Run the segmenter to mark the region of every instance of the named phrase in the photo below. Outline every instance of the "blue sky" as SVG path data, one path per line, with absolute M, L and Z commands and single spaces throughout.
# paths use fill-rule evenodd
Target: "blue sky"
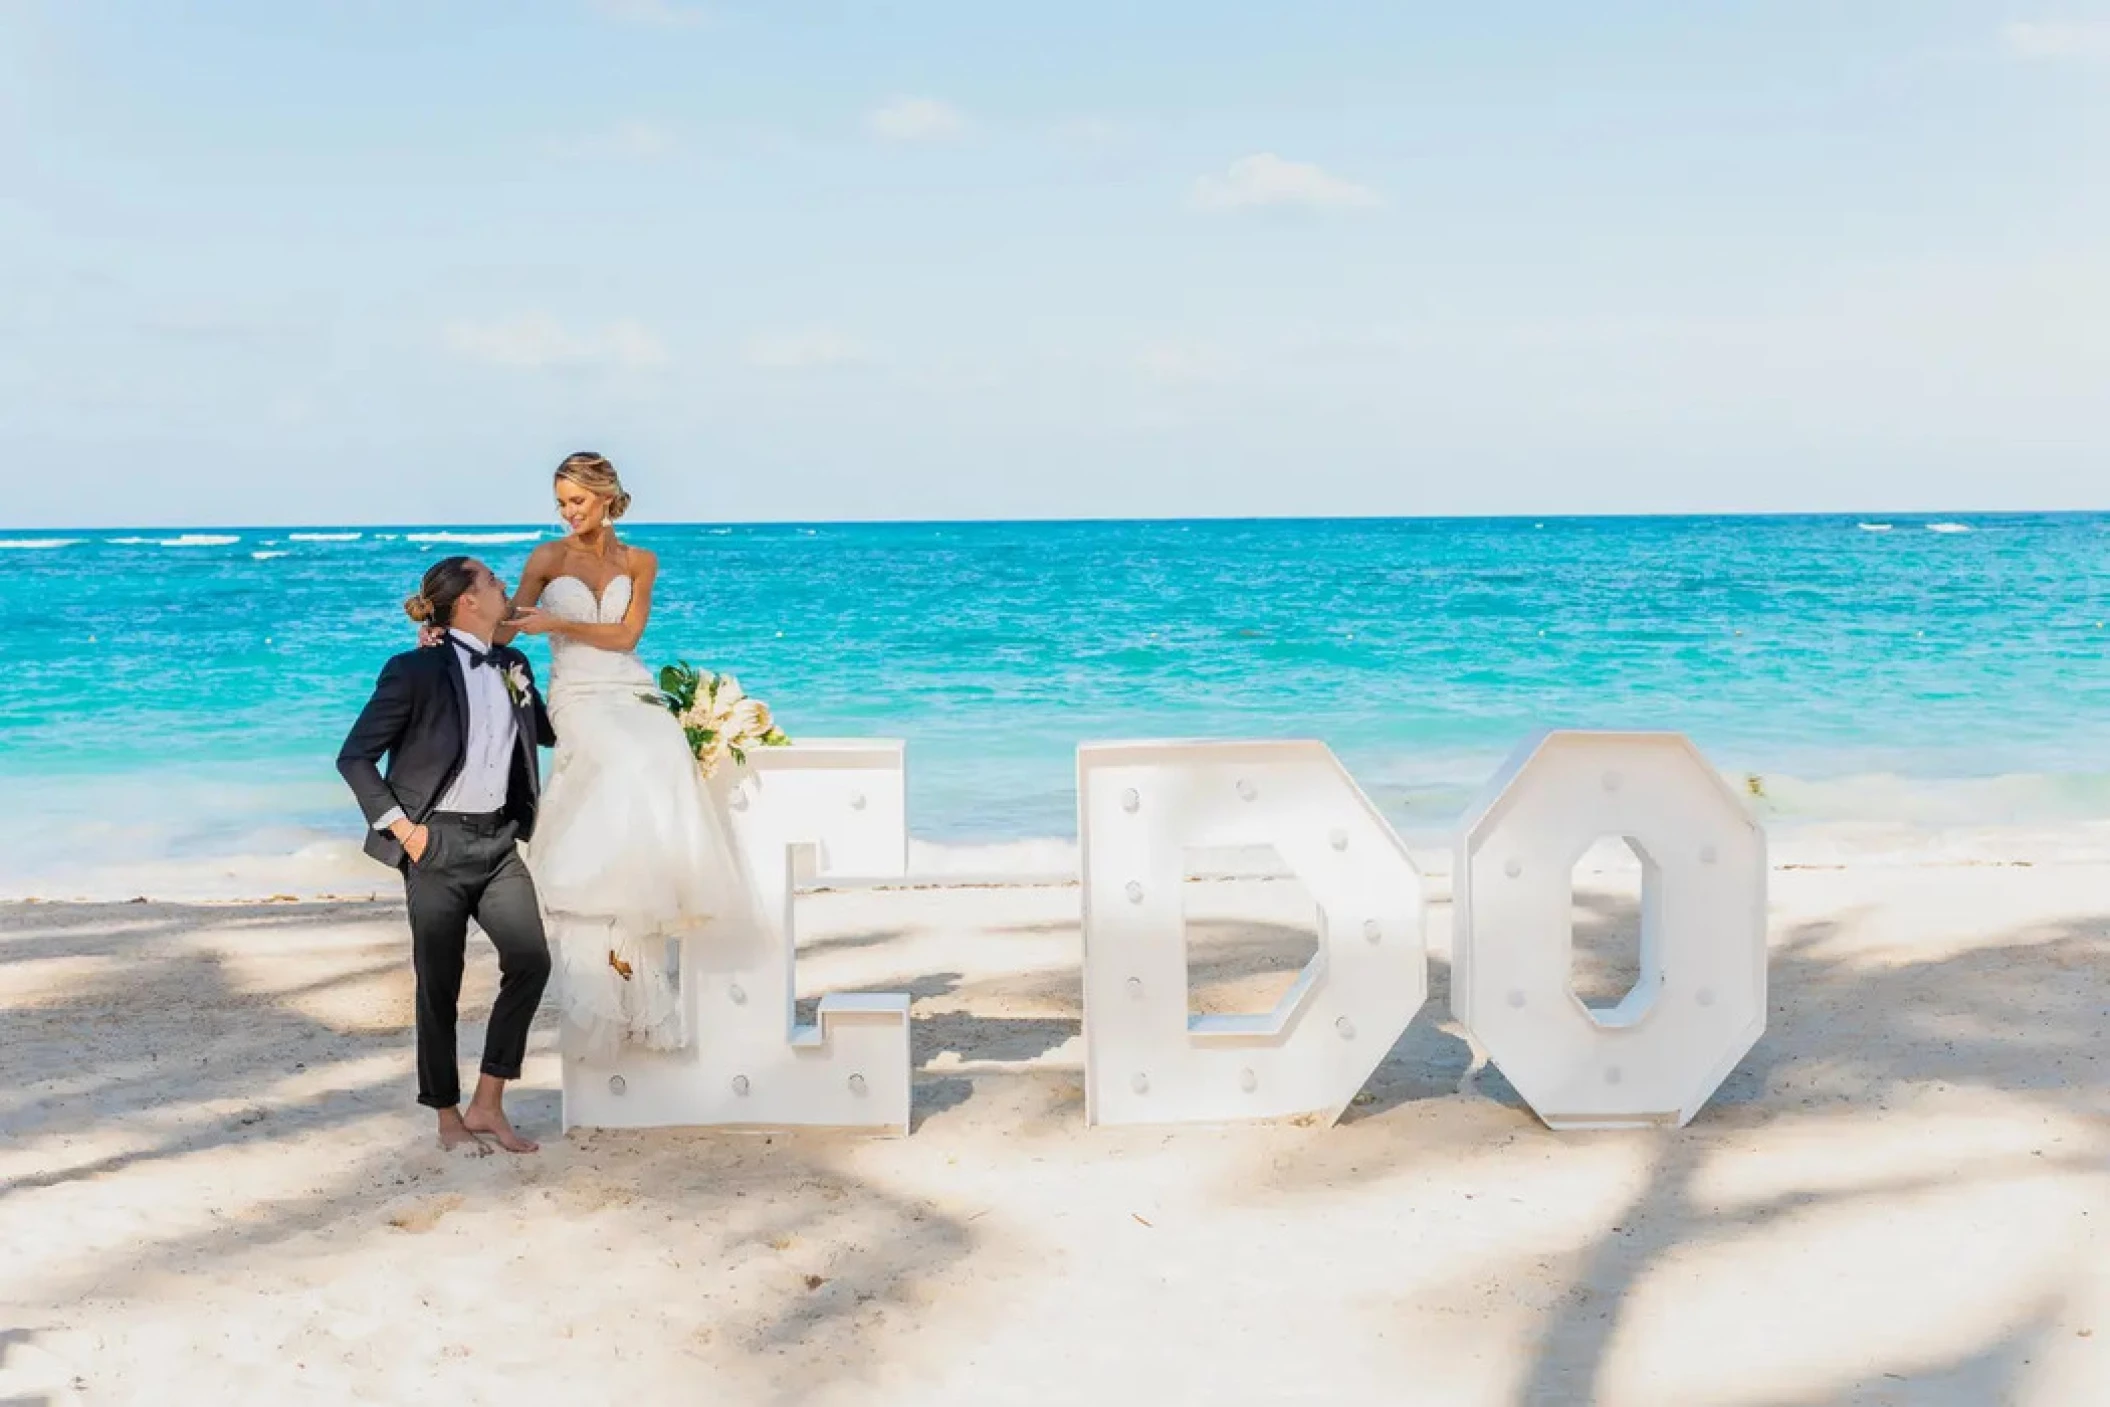
M 981 3 L 221 1 L 0 0 L 0 419 L 16 466 L 0 526 L 540 520 L 549 466 L 575 447 L 613 455 L 649 520 L 2103 508 L 2110 441 L 2110 3 L 1477 4 Z

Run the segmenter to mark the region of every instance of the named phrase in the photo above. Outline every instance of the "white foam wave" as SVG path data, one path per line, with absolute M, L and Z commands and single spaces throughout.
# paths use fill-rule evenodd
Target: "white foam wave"
M 152 540 L 157 546 L 181 548 L 223 546 L 232 545 L 242 541 L 238 535 L 184 534 L 174 538 Z
M 82 540 L 75 538 L 54 538 L 50 539 L 0 539 L 0 549 L 23 550 L 52 550 L 74 545 Z
M 134 536 L 105 539 L 106 543 L 113 545 L 124 545 L 129 546 L 150 545 L 154 543 L 155 539 Z
M 1858 524 L 1859 529 L 1866 532 L 1880 533 L 1892 531 L 1893 525 L 1889 523 L 1879 523 L 1863 522 Z
M 910 838 L 906 883 L 1014 885 L 1076 883 L 1079 874 L 1080 854 L 1076 840 L 1066 837 L 1043 837 L 1010 841 L 938 842 Z M 1195 878 L 1278 878 L 1291 874 L 1272 847 L 1201 848 L 1190 852 L 1189 874 Z
M 1912 777 L 1893 773 L 1865 773 L 1814 778 L 1770 773 L 1724 775 L 1760 816 L 1769 820 L 1791 822 L 1875 822 L 1915 827 L 2023 826 L 2075 821 L 2110 815 L 2110 774 L 2015 773 L 1963 778 Z
M 432 532 L 406 534 L 406 540 L 417 543 L 487 544 L 528 542 L 542 539 L 545 535 L 542 531 L 508 533 Z
M 284 557 L 291 554 L 285 550 L 259 550 L 251 553 L 252 559 L 260 561 L 269 560 Z
M 1973 863 L 2030 857 L 2094 860 L 2110 849 L 2110 775 L 2087 777 L 2010 776 L 1934 784 L 1885 774 L 1811 782 L 1770 774 L 1748 803 L 1770 832 L 1773 865 L 1825 863 Z M 229 840 L 222 851 L 174 856 L 151 836 L 74 837 L 64 846 L 65 860 L 0 850 L 0 901 L 36 896 L 48 899 L 260 900 L 273 895 L 401 898 L 396 877 L 372 864 L 339 825 L 326 831 L 275 826 Z M 842 887 L 1014 888 L 1076 885 L 1079 859 L 1075 839 L 1053 836 L 1013 841 L 934 841 L 912 838 L 904 877 L 844 876 Z M 1265 848 L 1210 850 L 1190 856 L 1189 875 L 1194 881 L 1288 879 L 1279 855 Z M 1450 853 L 1445 836 L 1419 843 L 1409 836 L 1416 863 L 1440 893 L 1448 884 Z M 1621 858 L 1615 844 L 1591 852 L 1598 858 Z M 820 877 L 808 883 L 825 890 L 831 880 Z
M 278 896 L 402 902 L 400 879 L 365 857 L 356 844 L 337 835 L 320 836 L 268 851 L 156 860 L 110 854 L 96 862 L 26 870 L 0 862 L 0 902 L 36 898 L 46 901 L 116 901 L 141 896 L 153 901 L 260 902 Z M 1936 864 L 2061 863 L 2094 864 L 2110 849 L 2110 822 L 2091 819 L 2052 825 L 2016 826 L 1978 817 L 1956 828 L 1874 823 L 1768 824 L 1772 868 Z M 1065 870 L 1050 864 L 1057 850 L 1074 849 L 1064 840 L 984 846 L 941 846 L 912 841 L 908 885 L 1013 887 L 1076 883 L 1075 858 Z M 1439 847 L 1414 854 L 1434 899 L 1449 893 L 1449 850 Z M 993 873 L 989 863 L 1007 850 L 1040 845 L 1051 846 L 1027 869 Z
M 37 897 L 47 900 L 110 901 L 140 896 L 157 901 L 258 901 L 282 894 L 305 900 L 330 897 L 394 899 L 400 896 L 400 883 L 366 858 L 357 845 L 336 837 L 316 837 L 288 851 L 237 853 L 176 859 L 149 859 L 115 854 L 29 874 L 0 873 L 0 901 Z
M 1968 533 L 1975 530 L 1969 525 L 1955 522 L 1938 522 L 1925 525 L 1928 531 L 1937 533 L 1950 534 Z
M 297 542 L 346 542 L 360 540 L 364 534 L 357 532 L 317 532 L 303 533 L 297 532 L 288 534 L 289 540 Z
M 942 843 L 910 838 L 908 868 L 910 884 L 920 879 L 940 879 L 952 883 L 980 880 L 996 883 L 1063 882 L 1076 880 L 1079 853 L 1074 839 L 1048 837 L 1005 842 L 963 843 Z

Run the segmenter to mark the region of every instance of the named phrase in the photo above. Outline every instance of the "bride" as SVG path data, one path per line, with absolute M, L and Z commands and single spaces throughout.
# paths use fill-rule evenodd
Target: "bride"
M 553 664 L 547 702 L 559 741 L 542 799 L 537 835 L 525 850 L 555 951 L 565 1049 L 604 1058 L 626 1041 L 665 1051 L 687 1043 L 670 954 L 672 941 L 732 915 L 751 895 L 724 814 L 701 776 L 676 716 L 655 702 L 657 679 L 635 652 L 649 619 L 658 561 L 651 551 L 621 542 L 613 526 L 631 503 L 611 462 L 594 453 L 566 457 L 555 473 L 555 501 L 570 535 L 538 545 L 525 566 L 514 599 L 516 613 L 496 637 L 504 644 L 515 632 L 549 637 Z

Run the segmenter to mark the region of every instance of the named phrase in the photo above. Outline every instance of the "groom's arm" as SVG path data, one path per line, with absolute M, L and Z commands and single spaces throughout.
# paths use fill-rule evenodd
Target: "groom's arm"
M 534 607 L 562 559 L 562 545 L 555 541 L 546 541 L 535 548 L 528 557 L 510 604 L 509 618 L 524 608 Z M 500 623 L 493 635 L 493 646 L 510 646 L 519 633 L 514 624 Z
M 397 656 L 384 665 L 372 695 L 349 732 L 337 758 L 337 767 L 352 791 L 368 823 L 373 829 L 388 829 L 403 816 L 403 809 L 380 771 L 379 761 L 397 745 L 411 716 L 414 697 L 405 657 Z

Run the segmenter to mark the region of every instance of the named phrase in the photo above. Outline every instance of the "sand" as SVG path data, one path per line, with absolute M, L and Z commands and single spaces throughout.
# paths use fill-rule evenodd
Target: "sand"
M 1432 998 L 1341 1124 L 1091 1131 L 1082 1118 L 1075 888 L 1058 886 L 817 893 L 800 899 L 802 990 L 907 989 L 915 995 L 916 1127 L 908 1139 L 694 1132 L 559 1134 L 548 1013 L 512 1107 L 546 1147 L 532 1158 L 442 1156 L 412 1099 L 408 938 L 394 902 L 0 906 L 0 1402 L 237 1402 L 1185 1403 L 2068 1404 L 2110 1401 L 2110 866 L 1949 861 L 1775 870 L 1771 1030 L 1687 1129 L 1554 1135 L 1463 1041 L 1447 1012 L 1448 909 L 1431 911 Z M 1265 1001 L 1309 942 L 1292 885 L 1218 885 L 1194 957 L 1199 1002 L 1223 1010 Z M 1577 922 L 1592 946 L 1632 925 L 1630 895 L 1584 894 Z M 478 939 L 466 995 L 465 1052 L 490 998 L 496 964 Z

